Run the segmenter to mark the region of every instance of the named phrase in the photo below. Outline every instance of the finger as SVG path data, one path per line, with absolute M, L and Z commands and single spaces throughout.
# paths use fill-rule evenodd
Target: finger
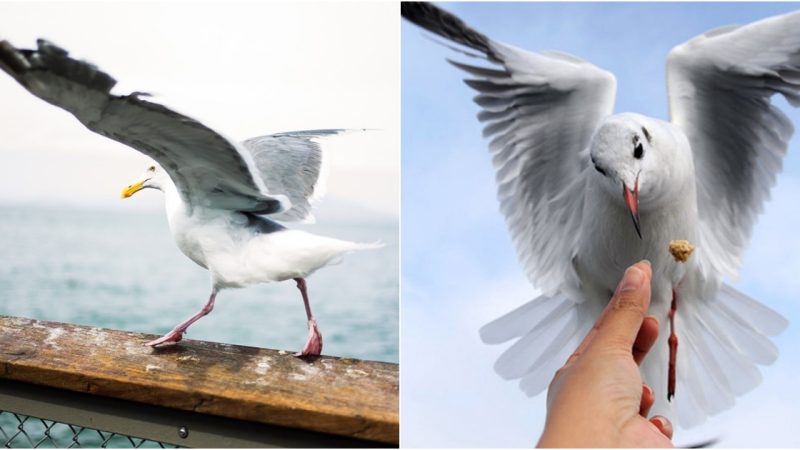
M 649 420 L 658 428 L 660 432 L 668 438 L 672 440 L 673 432 L 673 427 L 670 421 L 666 418 L 662 416 L 655 416 Z
M 639 366 L 642 361 L 652 347 L 658 337 L 659 327 L 658 320 L 653 316 L 647 316 L 644 319 L 638 333 L 632 349 L 634 359 Z
M 563 367 L 567 367 L 575 361 L 581 355 L 582 355 L 588 346 L 592 341 L 597 332 L 597 323 L 589 332 L 581 343 L 578 347 L 570 356 L 567 360 Z M 599 318 L 598 321 L 599 324 Z
M 642 398 L 640 405 L 640 415 L 646 418 L 650 410 L 654 403 L 655 399 L 655 395 L 651 387 L 645 383 L 643 383 L 642 386 L 643 387 Z
M 568 367 L 572 363 L 585 352 L 586 349 L 593 340 L 594 337 L 597 333 L 600 325 L 605 315 L 605 311 L 603 311 L 587 334 L 579 345 L 573 353 L 569 357 L 563 367 Z
M 581 343 L 573 353 L 569 357 L 564 365 L 566 367 L 573 363 L 585 350 L 593 340 L 597 334 L 606 317 L 610 314 L 611 301 L 608 307 L 604 310 L 598 318 L 595 324 L 586 335 Z M 652 325 L 648 325 L 641 342 L 638 342 L 639 338 L 637 334 L 637 340 L 634 344 L 634 357 L 636 360 L 637 354 L 637 348 L 641 355 L 636 364 L 639 364 L 654 343 L 658 333 L 658 323 L 656 317 L 652 317 L 655 322 L 655 333 L 653 336 Z M 649 262 L 645 260 L 636 265 L 646 266 L 649 273 Z M 619 293 L 620 288 L 616 289 Z M 652 342 L 650 340 L 652 335 Z M 649 301 L 649 295 L 647 300 Z
M 597 331 L 592 339 L 591 346 L 599 346 L 605 348 L 618 348 L 630 351 L 633 346 L 649 305 L 650 301 L 650 281 L 652 273 L 649 262 L 643 261 L 628 268 L 619 284 L 616 292 L 596 324 Z

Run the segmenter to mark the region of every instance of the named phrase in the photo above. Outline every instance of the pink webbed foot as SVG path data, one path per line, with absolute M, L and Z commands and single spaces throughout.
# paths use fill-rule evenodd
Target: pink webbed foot
M 217 292 L 216 287 L 212 292 L 206 304 L 201 310 L 183 322 L 177 325 L 168 333 L 162 337 L 144 344 L 146 346 L 154 347 L 163 344 L 179 342 L 189 326 L 204 316 L 210 313 L 213 309 Z
M 150 341 L 143 345 L 153 347 L 163 344 L 172 343 L 176 343 L 181 341 L 183 332 L 179 332 L 175 330 L 173 330 L 168 333 L 160 338 Z
M 295 356 L 317 356 L 321 354 L 322 348 L 322 337 L 315 320 L 311 318 L 308 322 L 309 332 L 308 339 L 303 349 L 300 353 L 296 353 Z

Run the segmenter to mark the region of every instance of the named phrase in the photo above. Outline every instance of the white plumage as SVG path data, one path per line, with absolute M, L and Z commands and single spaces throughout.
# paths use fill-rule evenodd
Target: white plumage
M 652 312 L 662 323 L 658 341 L 642 366 L 643 377 L 657 392 L 653 413 L 677 419 L 684 426 L 692 426 L 733 405 L 735 397 L 755 387 L 762 380 L 757 365 L 773 363 L 779 352 L 768 337 L 781 332 L 788 323 L 783 317 L 722 282 L 723 277 L 735 275 L 755 221 L 775 181 L 793 126 L 769 100 L 776 92 L 785 96 L 794 107 L 800 105 L 800 13 L 793 13 L 742 26 L 717 29 L 672 49 L 667 66 L 671 122 L 629 113 L 613 115 L 616 86 L 615 76 L 577 57 L 555 52 L 531 53 L 488 38 L 450 14 L 426 3 L 403 3 L 403 16 L 420 26 L 480 53 L 461 52 L 488 60 L 490 66 L 450 62 L 472 76 L 465 82 L 474 89 L 495 169 L 498 199 L 524 271 L 543 295 L 481 328 L 481 338 L 492 345 L 516 339 L 494 365 L 501 377 L 520 380 L 520 387 L 529 395 L 539 394 L 586 334 L 610 298 L 625 268 L 641 259 L 650 259 L 653 269 Z M 670 313 L 674 305 L 677 350 L 675 398 L 668 400 Z M 677 263 L 667 251 L 670 240 L 687 239 L 698 247 L 687 263 Z
M 191 211 L 181 198 L 175 186 L 158 166 L 153 166 L 155 171 L 148 170 L 140 189 L 151 187 L 164 191 L 166 212 L 171 233 L 179 249 L 193 261 L 211 272 L 213 286 L 217 288 L 239 288 L 259 283 L 282 281 L 297 278 L 304 278 L 343 255 L 356 250 L 378 247 L 380 245 L 356 243 L 320 236 L 300 230 L 289 229 L 267 218 L 230 211 L 195 206 Z

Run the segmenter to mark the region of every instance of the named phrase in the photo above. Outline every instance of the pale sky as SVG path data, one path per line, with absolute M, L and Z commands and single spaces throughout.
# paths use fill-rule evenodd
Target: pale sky
M 399 203 L 399 36 L 398 5 L 390 3 L 302 3 L 218 2 L 214 3 L 138 2 L 90 3 L 0 2 L 0 37 L 18 47 L 32 48 L 37 37 L 46 37 L 75 56 L 92 62 L 118 80 L 115 92 L 145 91 L 155 95 L 154 99 L 199 120 L 236 141 L 281 131 L 323 128 L 366 128 L 376 130 L 333 138 L 328 146 L 330 167 L 326 200 L 320 207 L 332 215 L 342 215 L 342 209 L 397 220 Z M 3 72 L 0 79 L 0 203 L 56 204 L 98 208 L 162 208 L 161 195 L 142 195 L 122 203 L 118 192 L 143 172 L 148 162 L 139 152 L 88 131 L 71 115 L 31 95 Z
M 488 346 L 479 341 L 478 328 L 538 295 L 520 269 L 505 223 L 499 211 L 491 159 L 476 116 L 479 109 L 471 100 L 477 94 L 463 83 L 464 74 L 445 62 L 445 58 L 475 62 L 425 38 L 420 29 L 404 21 L 402 27 L 403 164 L 401 358 L 402 373 L 401 436 L 404 447 L 532 447 L 538 439 L 545 419 L 544 395 L 527 399 L 515 382 L 502 380 L 491 367 L 507 345 Z M 741 24 L 800 8 L 793 3 L 513 3 L 440 3 L 475 28 L 496 39 L 531 51 L 560 50 L 582 57 L 615 74 L 619 85 L 615 112 L 632 111 L 667 120 L 665 61 L 669 49 L 700 33 L 726 24 Z M 763 383 L 737 400 L 736 405 L 693 430 L 676 430 L 676 445 L 696 444 L 717 437 L 721 447 L 800 447 L 800 436 L 792 425 L 800 421 L 800 388 L 795 375 L 800 368 L 800 239 L 796 236 L 800 225 L 800 136 L 796 133 L 784 162 L 784 169 L 758 222 L 735 287 L 780 312 L 791 321 L 788 329 L 774 340 L 781 353 L 774 365 L 762 369 Z M 799 129 L 800 111 L 778 102 Z

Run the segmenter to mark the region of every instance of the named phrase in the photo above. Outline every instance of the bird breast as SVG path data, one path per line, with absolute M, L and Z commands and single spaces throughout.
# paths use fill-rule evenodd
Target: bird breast
M 697 243 L 697 229 L 690 224 L 697 224 L 696 199 L 692 186 L 688 186 L 685 193 L 666 203 L 670 206 L 653 209 L 642 209 L 640 216 L 642 239 L 637 235 L 629 212 L 621 201 L 616 201 L 605 193 L 595 189 L 588 189 L 583 221 L 591 226 L 584 227 L 584 232 L 579 241 L 578 251 L 573 263 L 583 298 L 607 302 L 613 294 L 626 268 L 643 259 L 650 261 L 653 269 L 653 304 L 651 309 L 664 309 L 671 298 L 673 288 L 679 285 L 687 271 L 695 265 L 692 257 L 687 264 L 675 262 L 669 251 L 669 242 L 681 238 Z
M 192 214 L 187 214 L 184 209 L 169 211 L 168 218 L 171 232 L 178 248 L 190 259 L 202 267 L 208 268 L 207 254 L 217 247 L 230 247 L 232 243 L 231 238 L 226 231 L 228 220 L 221 214 L 210 214 L 195 207 Z

